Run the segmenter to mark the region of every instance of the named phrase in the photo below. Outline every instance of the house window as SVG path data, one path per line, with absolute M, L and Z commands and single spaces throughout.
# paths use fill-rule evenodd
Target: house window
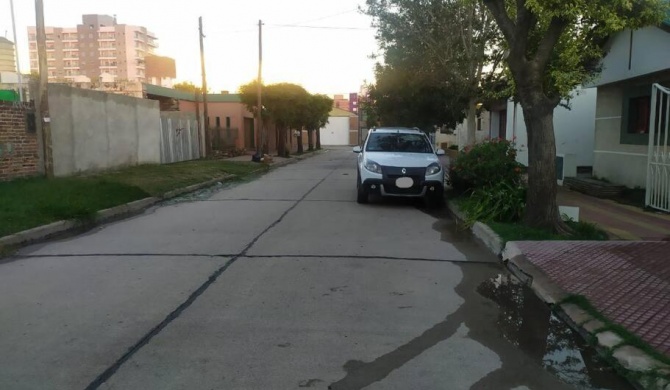
M 476 129 L 477 131 L 481 131 L 482 129 L 482 120 L 481 116 L 478 116 L 476 122 Z
M 640 97 L 629 98 L 629 113 L 627 127 L 628 134 L 649 134 L 649 123 L 651 99 L 651 96 L 640 96 Z
M 651 85 L 647 86 L 635 87 L 624 91 L 623 106 L 623 115 L 621 125 L 621 133 L 620 144 L 643 145 L 649 144 L 649 134 L 651 111 Z M 662 94 L 658 94 L 656 104 L 656 116 L 654 126 L 657 130 L 664 134 L 667 121 L 667 98 Z
M 220 117 L 217 116 L 216 119 L 216 127 L 220 127 Z
M 230 117 L 226 117 L 226 128 L 230 128 L 231 124 L 231 119 Z

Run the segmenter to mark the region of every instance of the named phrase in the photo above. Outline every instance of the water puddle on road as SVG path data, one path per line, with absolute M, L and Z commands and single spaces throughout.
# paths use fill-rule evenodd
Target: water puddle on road
M 503 337 L 530 357 L 548 371 L 566 383 L 578 389 L 633 389 L 633 387 L 602 360 L 594 349 L 588 346 L 584 340 L 561 320 L 553 314 L 547 305 L 534 295 L 531 289 L 523 284 L 510 274 L 500 274 L 495 277 L 487 280 L 477 287 L 477 293 L 495 302 L 499 307 L 497 326 Z

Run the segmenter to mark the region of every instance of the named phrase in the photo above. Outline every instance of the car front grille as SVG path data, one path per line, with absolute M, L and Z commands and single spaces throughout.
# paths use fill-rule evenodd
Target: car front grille
M 423 183 L 425 179 L 425 168 L 410 168 L 396 167 L 382 166 L 382 172 L 384 189 L 388 194 L 403 195 L 420 195 L 423 189 Z M 396 180 L 401 177 L 411 177 L 414 183 L 412 187 L 408 188 L 398 188 L 395 184 Z M 405 169 L 405 173 L 401 173 L 403 169 Z
M 384 182 L 384 191 L 389 194 L 400 195 L 418 195 L 422 193 L 423 187 L 419 185 L 419 186 L 415 185 L 409 188 L 399 188 L 393 184 Z

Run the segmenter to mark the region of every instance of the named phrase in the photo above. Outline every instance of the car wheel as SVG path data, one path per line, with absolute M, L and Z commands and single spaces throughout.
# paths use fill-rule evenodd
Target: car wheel
M 364 185 L 361 184 L 361 182 L 360 173 L 358 174 L 357 183 L 357 203 L 362 204 L 368 203 L 369 195 Z

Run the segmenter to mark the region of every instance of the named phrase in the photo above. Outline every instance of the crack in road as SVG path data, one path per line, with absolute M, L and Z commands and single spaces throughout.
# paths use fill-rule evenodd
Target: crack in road
M 226 202 L 237 201 L 260 202 L 295 202 L 297 199 L 266 199 L 244 198 L 234 198 L 232 199 L 212 199 L 202 200 L 199 202 Z M 326 199 L 304 199 L 303 202 L 317 202 L 340 203 L 357 203 L 353 200 L 342 200 L 332 199 L 334 200 Z
M 261 259 L 265 258 L 272 259 L 278 258 L 323 259 L 339 259 L 378 260 L 405 261 L 432 262 L 437 262 L 479 265 L 484 265 L 497 264 L 496 262 L 475 260 L 449 259 L 419 258 L 396 257 L 392 256 L 353 255 L 313 255 L 305 254 L 303 255 L 245 255 L 244 258 L 254 258 Z
M 125 353 L 110 366 L 93 380 L 85 389 L 90 390 L 97 389 L 114 375 L 122 365 L 130 359 L 142 348 L 146 345 L 166 327 L 183 313 L 188 308 L 233 264 L 239 259 L 245 256 L 248 251 L 255 245 L 258 240 L 270 230 L 276 226 L 308 196 L 334 172 L 342 166 L 338 164 L 338 166 L 334 168 L 324 177 L 312 187 L 298 200 L 290 207 L 282 213 L 278 219 L 268 226 L 261 232 L 249 243 L 245 247 L 241 252 L 230 259 L 226 263 L 211 274 L 206 281 L 202 284 L 183 302 L 174 310 L 167 315 L 163 320 L 146 334 Z
M 19 255 L 13 256 L 14 260 L 35 258 L 57 258 L 80 257 L 182 257 L 209 258 L 231 258 L 235 257 L 239 258 L 260 259 L 340 259 L 345 260 L 349 259 L 360 260 L 379 260 L 402 261 L 431 262 L 437 262 L 479 265 L 494 264 L 495 262 L 484 260 L 448 259 L 397 257 L 393 256 L 359 255 L 337 255 L 323 254 L 319 255 L 309 254 L 255 255 L 248 255 L 244 252 L 225 254 L 192 254 L 186 253 L 182 254 L 176 253 L 101 253 L 79 254 L 57 254 L 35 255 Z

